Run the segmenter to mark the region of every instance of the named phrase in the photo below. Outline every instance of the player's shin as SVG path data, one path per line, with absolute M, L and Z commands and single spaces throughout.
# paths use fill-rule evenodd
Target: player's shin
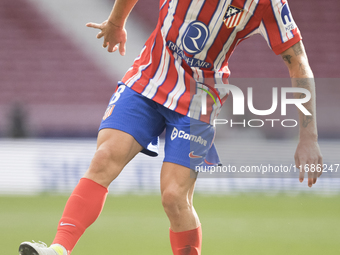
M 101 212 L 108 192 L 107 188 L 89 179 L 82 178 L 74 190 L 67 202 L 61 219 L 58 226 L 58 231 L 52 244 L 59 244 L 66 248 L 69 255 L 81 236 L 84 232 L 97 218 Z

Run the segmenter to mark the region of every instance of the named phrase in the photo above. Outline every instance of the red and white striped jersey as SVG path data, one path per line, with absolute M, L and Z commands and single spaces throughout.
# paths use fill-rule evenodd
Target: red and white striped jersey
M 230 74 L 228 67 L 228 61 L 237 44 L 255 34 L 262 34 L 269 46 L 276 54 L 280 54 L 301 40 L 301 36 L 291 14 L 286 0 L 161 0 L 159 18 L 157 26 L 147 41 L 139 56 L 135 60 L 132 66 L 123 77 L 122 82 L 137 92 L 174 111 L 205 122 L 210 123 L 216 118 L 228 94 L 228 90 L 214 88 L 214 84 L 220 84 L 225 83 Z M 206 114 L 202 114 L 202 98 L 206 98 L 207 106 Z

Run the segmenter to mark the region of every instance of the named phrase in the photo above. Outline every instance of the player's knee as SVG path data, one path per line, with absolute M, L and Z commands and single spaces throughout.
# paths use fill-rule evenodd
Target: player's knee
M 102 174 L 107 171 L 108 171 L 108 167 L 110 164 L 111 159 L 110 158 L 110 153 L 104 150 L 97 150 L 91 162 L 88 172 L 95 175 L 98 174 Z
M 98 149 L 95 154 L 92 161 L 96 162 L 99 167 L 102 168 L 106 169 L 110 167 L 114 167 L 124 165 L 125 160 L 126 156 L 124 152 L 122 152 L 119 148 L 115 147 L 111 148 L 106 146 Z
M 111 150 L 100 149 L 98 150 L 97 150 L 92 160 L 89 168 L 85 176 L 86 177 L 98 182 L 103 185 L 105 186 L 107 185 L 113 180 L 117 177 L 123 167 L 119 159 L 119 155 L 115 155 Z
M 168 215 L 168 216 L 172 215 L 174 216 L 179 215 L 182 210 L 188 208 L 190 205 L 187 200 L 185 195 L 175 189 L 167 189 L 163 191 L 162 196 L 162 204 L 165 211 Z

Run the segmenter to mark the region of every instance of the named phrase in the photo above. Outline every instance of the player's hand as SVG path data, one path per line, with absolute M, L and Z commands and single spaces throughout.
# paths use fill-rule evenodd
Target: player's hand
M 300 140 L 296 150 L 294 158 L 295 158 L 295 163 L 297 168 L 300 168 L 300 172 L 299 177 L 300 182 L 303 182 L 306 171 L 308 174 L 308 186 L 312 188 L 312 185 L 316 183 L 318 177 L 320 177 L 322 173 L 322 165 L 323 165 L 321 152 L 318 143 L 312 139 L 304 139 Z
M 94 23 L 87 23 L 86 26 L 89 27 L 98 29 L 102 30 L 97 34 L 97 39 L 104 37 L 103 47 L 105 48 L 107 47 L 108 52 L 115 52 L 118 48 L 121 55 L 125 55 L 126 50 L 125 43 L 126 45 L 127 35 L 125 28 L 122 26 L 117 26 L 111 22 L 107 20 L 100 24 Z

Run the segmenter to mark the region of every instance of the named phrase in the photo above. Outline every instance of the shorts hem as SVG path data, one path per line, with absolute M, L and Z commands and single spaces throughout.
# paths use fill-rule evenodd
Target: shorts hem
M 163 162 L 167 162 L 176 164 L 186 167 L 190 169 L 194 170 L 196 169 L 194 169 L 189 166 L 188 165 L 188 164 L 183 161 L 178 160 L 178 158 L 175 158 L 167 157 L 165 158 L 164 158 Z

